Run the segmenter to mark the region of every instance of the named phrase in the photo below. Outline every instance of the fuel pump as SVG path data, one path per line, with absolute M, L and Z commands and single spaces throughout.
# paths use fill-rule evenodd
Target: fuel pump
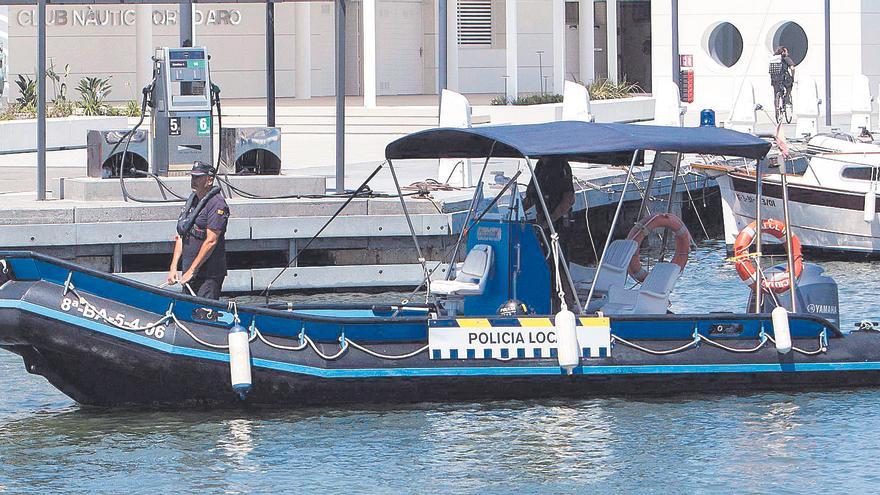
M 175 48 L 165 47 L 157 50 L 155 58 L 155 81 L 151 93 L 151 124 L 152 136 L 151 168 L 154 175 L 166 176 L 170 173 L 189 171 L 194 161 L 213 162 L 212 129 L 212 99 L 214 91 L 211 83 L 207 51 L 204 47 L 191 47 Z

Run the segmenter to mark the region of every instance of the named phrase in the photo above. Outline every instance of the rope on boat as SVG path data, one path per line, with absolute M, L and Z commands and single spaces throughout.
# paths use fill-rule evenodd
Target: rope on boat
M 556 289 L 557 295 L 560 300 L 560 307 L 562 311 L 566 311 L 568 308 L 565 299 L 565 293 L 562 282 L 562 278 L 560 272 L 560 249 L 558 232 L 554 232 L 551 236 L 551 249 L 553 258 Z
M 402 355 L 390 355 L 379 353 L 348 339 L 343 336 L 340 339 L 340 350 L 332 355 L 327 355 L 320 351 L 314 341 L 302 332 L 300 334 L 301 346 L 286 346 L 272 342 L 263 335 L 252 320 L 249 330 L 251 334 L 249 342 L 259 339 L 263 343 L 272 348 L 289 351 L 301 351 L 310 346 L 318 356 L 326 360 L 334 360 L 340 358 L 348 349 L 349 345 L 369 355 L 382 359 L 397 360 L 410 358 L 428 350 L 427 345 L 416 350 Z M 225 350 L 229 348 L 228 344 L 215 344 L 200 338 L 181 321 L 177 317 L 174 311 L 174 303 L 172 302 L 165 315 L 156 322 L 143 326 L 127 326 L 121 325 L 103 315 L 99 309 L 79 294 L 68 277 L 65 287 L 64 295 L 70 292 L 78 298 L 79 302 L 90 309 L 106 323 L 123 330 L 143 332 L 165 324 L 169 321 L 173 321 L 175 325 L 186 333 L 192 340 L 205 347 Z M 237 304 L 232 300 L 228 306 L 234 313 L 234 318 L 238 320 Z
M 792 346 L 792 350 L 799 353 L 809 356 L 813 356 L 827 352 L 827 335 L 824 329 L 819 336 L 819 346 L 816 350 L 812 351 L 804 350 L 794 346 Z M 768 339 L 775 344 L 775 340 L 771 336 L 767 335 Z
M 730 347 L 710 339 L 706 337 L 701 336 L 700 339 L 711 345 L 730 352 L 739 353 L 749 353 L 756 352 L 763 348 L 766 343 L 768 339 L 767 334 L 762 331 L 760 336 L 760 340 L 756 347 L 748 349 L 744 349 L 732 347 Z
M 177 326 L 190 336 L 194 341 L 206 347 L 214 349 L 224 349 L 224 350 L 229 348 L 228 344 L 214 344 L 203 340 L 198 337 L 188 328 L 181 322 L 173 312 L 173 305 L 169 310 L 169 312 L 174 321 L 175 325 Z
M 373 351 L 350 340 L 346 339 L 347 343 L 353 347 L 367 354 L 378 358 L 392 360 L 407 359 L 427 351 L 429 347 L 428 344 L 416 350 L 406 354 L 395 356 L 386 355 Z
M 389 360 L 398 360 L 411 358 L 428 350 L 428 345 L 402 355 L 387 355 L 372 350 L 349 339 L 342 334 L 339 339 L 340 349 L 337 353 L 330 355 L 324 354 L 313 340 L 302 330 L 299 335 L 301 344 L 297 346 L 286 346 L 272 342 L 265 337 L 255 325 L 255 319 L 252 319 L 249 329 L 251 343 L 257 339 L 272 348 L 289 351 L 301 351 L 310 346 L 318 356 L 326 360 L 336 360 L 346 353 L 349 346 L 374 357 Z M 109 318 L 98 308 L 79 294 L 72 282 L 72 272 L 70 272 L 64 285 L 63 297 L 69 292 L 77 297 L 79 303 L 90 309 L 107 324 L 122 330 L 141 332 L 151 330 L 172 320 L 174 324 L 200 345 L 214 349 L 229 349 L 228 344 L 214 344 L 200 338 L 178 319 L 174 311 L 174 300 L 170 305 L 164 316 L 155 322 L 142 326 L 130 326 L 122 325 Z M 693 340 L 684 345 L 672 349 L 658 350 L 647 348 L 613 334 L 610 336 L 612 341 L 652 355 L 667 355 L 681 352 L 696 346 L 702 341 L 713 346 L 729 352 L 740 353 L 751 353 L 759 351 L 769 341 L 775 345 L 776 341 L 762 330 L 759 344 L 753 348 L 742 349 L 728 346 L 704 336 L 695 331 Z M 812 356 L 827 352 L 827 333 L 824 329 L 819 336 L 819 347 L 811 352 L 792 345 L 792 350 L 807 356 Z M 239 321 L 236 301 L 229 301 L 227 308 L 234 312 L 234 321 Z M 501 361 L 508 361 L 514 358 L 494 358 Z
M 740 353 L 753 353 L 762 349 L 768 341 L 774 344 L 776 343 L 772 336 L 765 333 L 762 329 L 759 342 L 754 348 L 739 348 L 727 346 L 700 334 L 695 331 L 694 336 L 692 341 L 686 344 L 676 348 L 665 350 L 656 350 L 644 347 L 622 338 L 613 334 L 611 336 L 612 342 L 618 342 L 624 345 L 652 355 L 667 355 L 681 352 L 696 346 L 701 342 L 703 342 L 729 352 Z M 809 351 L 793 346 L 791 350 L 809 356 L 818 355 L 827 352 L 827 333 L 824 329 L 818 336 L 819 342 L 819 347 L 813 351 Z
M 622 344 L 652 355 L 667 355 L 681 352 L 690 348 L 699 343 L 699 338 L 696 338 L 692 341 L 682 346 L 676 348 L 665 350 L 655 350 L 644 347 L 624 339 L 612 334 L 611 339 L 612 342 L 619 342 Z

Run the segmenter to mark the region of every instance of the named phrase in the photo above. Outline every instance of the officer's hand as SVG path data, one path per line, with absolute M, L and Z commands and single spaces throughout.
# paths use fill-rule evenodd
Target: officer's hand
M 186 284 L 191 281 L 194 276 L 194 274 L 192 271 L 188 270 L 180 277 L 179 277 L 178 281 L 181 285 Z
M 167 276 L 166 281 L 168 285 L 174 285 L 179 282 L 180 276 L 179 277 L 179 272 L 176 270 L 170 270 Z

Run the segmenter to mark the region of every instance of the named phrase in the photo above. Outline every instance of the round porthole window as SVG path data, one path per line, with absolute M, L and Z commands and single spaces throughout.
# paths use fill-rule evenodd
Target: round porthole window
M 794 22 L 789 21 L 783 23 L 777 28 L 772 37 L 772 50 L 774 51 L 781 46 L 785 46 L 789 51 L 789 55 L 795 64 L 799 64 L 805 59 L 808 49 L 808 39 L 805 31 L 800 25 Z
M 732 24 L 728 22 L 723 22 L 714 26 L 709 35 L 707 45 L 707 50 L 710 56 L 718 63 L 726 67 L 731 67 L 737 63 L 741 57 L 743 52 L 743 39 L 739 30 Z

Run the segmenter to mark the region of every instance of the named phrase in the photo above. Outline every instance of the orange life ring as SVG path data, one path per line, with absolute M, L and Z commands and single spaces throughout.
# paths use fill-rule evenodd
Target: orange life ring
M 691 238 L 689 231 L 681 219 L 671 213 L 661 213 L 652 215 L 636 223 L 628 234 L 627 239 L 636 241 L 639 245 L 651 231 L 660 228 L 667 228 L 674 232 L 675 238 L 675 253 L 671 262 L 677 264 L 683 271 L 688 261 Z M 641 265 L 639 257 L 639 247 L 629 263 L 628 272 L 632 277 L 640 282 L 644 281 L 648 273 Z
M 756 223 L 754 220 L 738 234 L 734 244 L 734 254 L 736 270 L 743 281 L 751 281 L 750 287 L 754 290 L 756 285 L 756 265 L 748 255 L 748 249 L 756 235 Z M 787 291 L 790 287 L 791 281 L 789 275 L 788 268 L 782 272 L 776 272 L 772 276 L 762 278 L 762 286 L 765 291 L 778 293 Z M 784 222 L 773 219 L 764 219 L 762 223 L 761 232 L 773 235 L 778 239 L 783 240 L 786 234 Z M 792 257 L 794 261 L 794 278 L 799 278 L 803 269 L 803 261 L 801 244 L 797 236 L 792 234 L 791 238 L 792 252 Z

